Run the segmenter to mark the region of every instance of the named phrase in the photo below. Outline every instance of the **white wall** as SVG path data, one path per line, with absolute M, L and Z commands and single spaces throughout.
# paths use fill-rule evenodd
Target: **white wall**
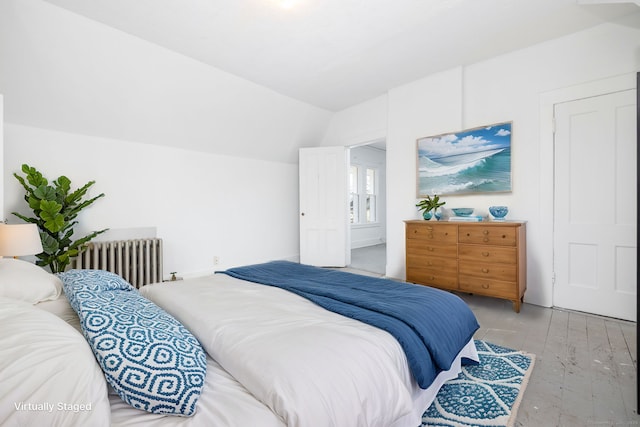
M 378 170 L 378 181 L 377 210 L 378 216 L 376 221 L 372 223 L 360 223 L 351 225 L 351 249 L 366 247 L 386 242 L 386 151 L 366 145 L 363 146 L 351 148 L 350 153 L 350 159 L 351 165 L 357 165 L 366 168 L 373 168 Z
M 158 236 L 164 239 L 164 272 L 177 271 L 183 276 L 203 274 L 225 267 L 282 258 L 296 259 L 298 255 L 298 232 L 297 221 L 297 165 L 219 155 L 132 142 L 64 133 L 7 123 L 5 127 L 4 174 L 5 211 L 12 223 L 21 222 L 10 212 L 17 211 L 27 215 L 32 215 L 23 199 L 23 190 L 13 175 L 24 162 L 35 167 L 51 180 L 65 174 L 71 180 L 74 189 L 91 180 L 96 181 L 88 197 L 104 192 L 105 196 L 97 201 L 78 217 L 80 223 L 74 237 L 80 237 L 90 230 L 147 227 L 156 227 Z M 214 266 L 213 256 L 220 257 L 220 265 Z
M 63 173 L 77 186 L 96 179 L 93 192 L 107 194 L 80 216 L 79 232 L 104 228 L 155 230 L 165 241 L 165 271 L 178 271 L 183 277 L 229 266 L 280 258 L 299 257 L 297 149 L 320 143 L 332 113 L 287 97 L 217 69 L 40 0 L 4 0 L 0 2 L 0 91 L 4 96 L 5 141 L 0 184 L 5 193 L 0 205 L 11 222 L 19 221 L 9 213 L 16 210 L 26 213 L 19 185 L 12 175 L 24 162 L 36 167 L 52 179 Z M 213 256 L 220 258 L 220 265 L 213 266 Z
M 330 128 L 340 130 L 327 135 L 323 142 L 326 146 L 345 142 L 341 136 L 356 133 L 375 132 L 381 115 L 386 112 L 388 118 L 387 135 L 387 275 L 404 279 L 404 220 L 420 217 L 415 207 L 416 197 L 416 138 L 504 121 L 513 121 L 512 158 L 512 193 L 489 195 L 444 196 L 447 206 L 471 206 L 484 211 L 491 204 L 505 204 L 511 208 L 508 218 L 526 220 L 528 237 L 528 288 L 524 301 L 547 306 L 551 305 L 552 241 L 545 214 L 550 208 L 545 192 L 549 188 L 540 186 L 553 171 L 541 168 L 540 159 L 546 148 L 541 146 L 540 129 L 548 126 L 540 121 L 541 96 L 550 91 L 634 71 L 640 68 L 640 30 L 621 25 L 605 24 L 595 28 L 475 64 L 446 71 L 389 91 L 386 105 L 380 102 L 372 113 L 370 103 L 352 107 L 336 115 Z M 353 128 L 349 127 L 345 117 L 355 117 Z
M 387 95 L 383 95 L 346 109 L 341 111 L 332 117 L 321 145 L 336 145 L 347 146 L 358 145 L 377 140 L 384 140 L 387 135 L 387 109 L 388 99 Z
M 299 147 L 317 145 L 324 135 L 331 113 L 293 99 L 210 66 L 40 0 L 1 0 L 0 5 L 0 91 L 5 97 L 5 122 L 72 133 L 98 136 L 127 141 L 136 141 L 213 153 L 295 163 Z

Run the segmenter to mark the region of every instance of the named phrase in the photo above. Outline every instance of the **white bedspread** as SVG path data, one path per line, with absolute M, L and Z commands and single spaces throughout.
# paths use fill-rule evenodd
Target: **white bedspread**
M 274 412 L 290 427 L 343 426 L 415 427 L 420 424 L 420 417 L 443 382 L 457 375 L 460 363 L 455 363 L 451 370 L 440 375 L 433 387 L 421 391 L 410 375 L 405 356 L 398 342 L 387 332 L 325 310 L 303 298 L 280 289 L 238 280 L 225 275 L 214 276 L 146 286 L 140 291 L 186 325 L 216 361 L 254 396 Z M 471 342 L 460 355 L 476 359 L 475 348 Z
M 82 335 L 57 317 L 24 302 L 0 297 L 0 426 L 110 426 L 110 407 L 107 397 L 107 386 L 102 372 Z
M 182 417 L 170 415 L 154 414 L 134 408 L 123 401 L 114 390 L 109 387 L 108 402 L 110 406 L 110 422 L 108 413 L 98 414 L 98 419 L 102 419 L 106 425 L 113 427 L 233 427 L 237 426 L 266 427 L 286 427 L 280 418 L 252 395 L 214 360 L 208 356 L 207 361 L 207 373 L 202 393 L 197 405 L 196 415 L 189 417 Z M 75 328 L 80 332 L 80 323 L 77 315 L 63 294 L 59 299 L 38 304 L 37 308 L 54 314 Z M 96 423 L 87 423 L 86 417 L 75 423 L 73 419 L 64 425 L 83 427 L 89 425 L 100 425 Z M 101 374 L 98 366 L 85 341 L 85 352 Z M 34 382 L 48 381 L 49 372 L 42 376 L 33 377 Z M 41 418 L 39 424 L 48 425 L 51 419 L 48 415 Z M 96 379 L 86 378 L 89 384 Z M 107 388 L 107 384 L 102 381 L 103 387 Z M 41 354 L 49 359 L 51 355 Z M 87 377 L 81 371 L 82 379 Z M 60 397 L 58 392 L 56 399 Z
M 256 399 L 240 384 L 209 357 L 207 361 L 207 374 L 201 397 L 198 402 L 195 415 L 191 417 L 182 417 L 170 415 L 154 414 L 136 409 L 125 403 L 114 391 L 110 389 L 109 398 L 111 405 L 111 427 L 236 427 L 286 427 L 284 423 L 267 407 Z

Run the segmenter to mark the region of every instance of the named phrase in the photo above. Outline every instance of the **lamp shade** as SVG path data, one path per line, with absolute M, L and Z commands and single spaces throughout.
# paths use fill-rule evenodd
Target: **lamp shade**
M 34 255 L 42 252 L 43 250 L 39 232 L 36 224 L 0 224 L 0 256 L 19 256 Z

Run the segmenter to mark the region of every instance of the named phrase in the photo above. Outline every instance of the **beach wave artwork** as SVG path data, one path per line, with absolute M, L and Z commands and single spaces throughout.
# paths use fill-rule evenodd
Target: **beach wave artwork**
M 490 192 L 504 192 L 511 191 L 511 122 L 508 122 L 459 132 L 418 139 L 418 197 L 435 194 L 445 195 L 450 194 Z

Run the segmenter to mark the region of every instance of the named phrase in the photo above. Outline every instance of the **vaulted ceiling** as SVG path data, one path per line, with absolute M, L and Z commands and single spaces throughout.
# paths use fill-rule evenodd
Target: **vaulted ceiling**
M 383 94 L 388 90 L 435 72 L 469 64 L 604 23 L 614 21 L 640 28 L 640 1 L 588 0 L 134 0 L 45 0 L 51 3 L 143 39 L 183 54 L 291 97 L 326 109 L 336 111 Z

